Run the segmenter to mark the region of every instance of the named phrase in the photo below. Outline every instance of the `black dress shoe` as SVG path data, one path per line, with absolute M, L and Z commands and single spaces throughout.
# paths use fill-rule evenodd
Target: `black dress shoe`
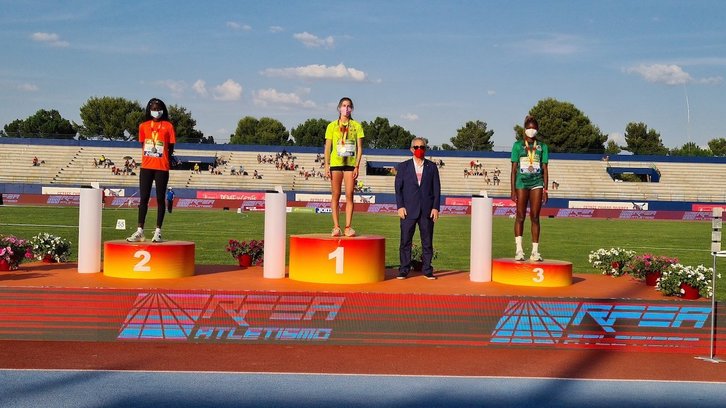
M 426 279 L 431 280 L 435 280 L 438 278 L 432 274 L 434 273 L 432 273 L 424 275 Z
M 397 277 L 397 279 L 402 280 L 406 279 L 408 275 L 408 273 L 402 272 L 400 272 Z

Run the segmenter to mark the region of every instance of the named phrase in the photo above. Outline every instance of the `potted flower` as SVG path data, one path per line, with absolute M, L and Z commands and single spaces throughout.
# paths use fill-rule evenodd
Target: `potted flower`
M 246 267 L 253 265 L 262 265 L 264 254 L 264 240 L 255 240 L 245 241 L 229 240 L 225 250 L 230 253 L 233 258 L 238 260 L 240 266 Z
M 71 254 L 71 242 L 64 238 L 46 233 L 40 233 L 30 239 L 32 251 L 36 259 L 49 263 L 54 262 L 66 262 Z
M 31 259 L 32 257 L 31 247 L 26 240 L 13 236 L 0 236 L 0 271 L 16 270 L 21 262 L 25 259 Z
M 700 296 L 710 298 L 713 294 L 712 282 L 713 278 L 713 268 L 708 268 L 702 265 L 694 267 L 675 263 L 664 270 L 656 285 L 656 290 L 661 291 L 664 295 L 671 296 L 678 296 L 687 299 L 698 299 Z
M 411 262 L 410 267 L 415 271 L 421 271 L 423 266 L 422 259 L 422 247 L 415 243 L 412 243 L 411 258 Z M 438 251 L 434 248 L 432 259 L 432 261 L 437 259 L 438 255 Z
M 591 264 L 594 268 L 600 270 L 605 275 L 610 275 L 614 277 L 620 276 L 625 273 L 625 267 L 632 259 L 635 255 L 634 251 L 627 250 L 620 248 L 614 248 L 606 249 L 602 248 L 595 251 L 590 252 L 588 259 Z
M 645 281 L 648 286 L 655 286 L 664 269 L 665 270 L 671 265 L 678 263 L 678 259 L 648 254 L 642 254 L 634 257 L 628 264 L 625 269 L 626 272 L 636 278 Z

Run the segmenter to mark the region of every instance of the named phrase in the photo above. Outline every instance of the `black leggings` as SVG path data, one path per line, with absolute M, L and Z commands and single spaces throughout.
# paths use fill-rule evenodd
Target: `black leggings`
M 140 171 L 140 201 L 138 219 L 138 224 L 143 228 L 148 210 L 148 205 L 151 193 L 152 182 L 155 182 L 156 186 L 157 208 L 157 221 L 156 226 L 161 228 L 164 219 L 165 211 L 165 195 L 169 178 L 169 172 L 161 170 L 147 169 L 142 168 Z

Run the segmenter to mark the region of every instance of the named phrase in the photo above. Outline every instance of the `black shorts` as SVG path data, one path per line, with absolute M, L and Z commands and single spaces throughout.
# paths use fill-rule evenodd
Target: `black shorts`
M 342 166 L 331 166 L 330 169 L 331 173 L 333 171 L 344 171 L 342 172 L 350 171 L 354 171 L 355 167 L 354 166 L 344 165 Z

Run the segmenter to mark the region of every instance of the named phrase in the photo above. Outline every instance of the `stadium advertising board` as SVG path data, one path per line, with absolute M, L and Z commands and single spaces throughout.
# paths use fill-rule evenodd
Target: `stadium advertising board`
M 196 199 L 213 199 L 236 200 L 264 200 L 265 196 L 265 192 L 246 192 L 224 191 L 196 191 Z
M 630 201 L 626 202 L 604 201 L 576 201 L 570 200 L 568 204 L 568 208 L 583 209 L 607 209 L 630 210 L 648 210 L 649 206 L 647 202 L 634 202 Z
M 295 195 L 295 200 L 305 202 L 325 202 L 330 203 L 332 199 L 330 194 L 306 194 L 300 193 Z M 375 203 L 375 195 L 354 194 L 354 203 Z M 341 194 L 340 202 L 345 202 L 346 200 L 345 196 Z
M 446 197 L 445 202 L 446 205 L 457 206 L 471 206 L 471 197 Z M 506 206 L 507 207 L 516 207 L 516 203 L 510 199 L 492 198 L 493 206 L 496 207 Z

